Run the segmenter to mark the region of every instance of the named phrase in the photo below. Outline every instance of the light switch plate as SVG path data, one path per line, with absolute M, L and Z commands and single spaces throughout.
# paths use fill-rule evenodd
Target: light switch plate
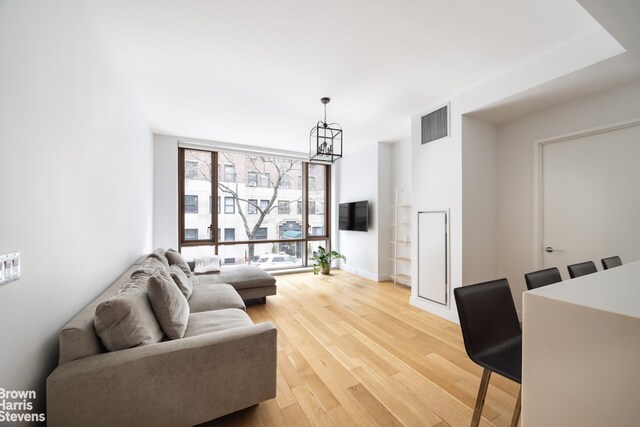
M 10 253 L 11 254 L 0 255 L 0 285 L 8 283 L 19 279 L 21 269 L 20 252 Z

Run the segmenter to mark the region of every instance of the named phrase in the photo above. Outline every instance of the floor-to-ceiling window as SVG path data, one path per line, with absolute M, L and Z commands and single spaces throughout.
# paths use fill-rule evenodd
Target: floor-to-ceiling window
M 223 264 L 252 264 L 267 270 L 308 266 L 310 254 L 320 246 L 329 247 L 329 234 L 330 166 L 277 157 L 222 151 L 208 151 L 184 148 L 180 148 L 179 187 L 180 212 L 179 235 L 181 252 L 187 257 L 218 254 Z

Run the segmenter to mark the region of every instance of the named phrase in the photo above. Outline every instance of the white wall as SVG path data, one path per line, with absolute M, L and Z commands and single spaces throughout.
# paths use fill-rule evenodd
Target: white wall
M 457 317 L 452 299 L 452 289 L 461 285 L 462 277 L 462 152 L 461 118 L 458 102 L 452 101 L 450 105 L 450 136 L 421 145 L 421 117 L 443 105 L 434 105 L 412 116 L 411 162 L 412 180 L 412 215 L 415 220 L 419 211 L 447 211 L 450 232 L 448 241 L 449 279 L 449 291 L 446 307 L 417 297 L 418 267 L 417 262 L 412 263 L 412 292 L 411 303 L 421 308 L 455 321 Z M 414 261 L 418 259 L 418 239 L 417 226 L 412 231 L 412 257 Z
M 57 331 L 151 247 L 152 221 L 152 135 L 128 87 L 114 66 L 80 1 L 50 2 L 20 0 L 0 3 L 0 177 L 4 190 L 0 211 L 0 253 L 20 251 L 22 258 L 22 279 L 0 286 L 0 387 L 7 389 L 35 389 L 38 394 L 37 406 L 43 411 L 45 378 L 57 364 Z
M 391 162 L 391 185 L 392 197 L 395 197 L 394 189 L 403 189 L 405 193 L 406 201 L 410 203 L 411 197 L 411 139 L 407 139 L 391 144 L 390 160 Z
M 534 221 L 533 213 L 534 187 L 534 141 L 573 131 L 582 130 L 622 120 L 640 117 L 640 81 L 631 83 L 573 101 L 499 125 L 497 129 L 497 154 L 496 161 L 497 193 L 496 253 L 498 277 L 507 277 L 511 285 L 517 309 L 521 310 L 521 293 L 526 289 L 523 274 L 535 270 L 539 267 L 534 261 L 533 231 Z
M 334 241 L 337 245 L 337 250 L 347 257 L 347 263 L 340 263 L 340 268 L 371 280 L 378 280 L 379 268 L 378 252 L 379 248 L 378 235 L 381 228 L 381 220 L 377 215 L 380 209 L 378 197 L 378 161 L 379 157 L 378 144 L 376 143 L 362 148 L 354 152 L 346 154 L 334 164 L 337 171 L 335 190 L 336 197 L 335 206 L 342 203 L 368 200 L 369 204 L 369 228 L 367 232 L 351 231 L 339 231 Z
M 495 279 L 496 267 L 496 174 L 495 170 L 496 156 L 496 125 L 466 116 L 462 116 L 462 170 L 463 250 L 463 260 L 462 283 L 464 285 Z
M 178 249 L 178 137 L 163 135 L 154 135 L 154 199 L 153 210 L 154 214 L 153 235 L 153 247 L 172 248 Z

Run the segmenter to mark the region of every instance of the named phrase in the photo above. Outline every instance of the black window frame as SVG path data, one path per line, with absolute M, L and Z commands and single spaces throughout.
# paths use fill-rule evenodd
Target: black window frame
M 221 245 L 241 245 L 251 244 L 257 240 L 263 243 L 286 244 L 290 247 L 300 247 L 297 257 L 302 259 L 302 266 L 309 266 L 311 254 L 308 250 L 311 242 L 315 242 L 312 248 L 320 244 L 330 250 L 331 242 L 331 235 L 330 215 L 325 214 L 324 223 L 325 234 L 321 236 L 314 236 L 309 225 L 309 215 L 313 214 L 308 207 L 308 202 L 310 195 L 309 183 L 311 163 L 301 160 L 302 174 L 291 175 L 295 177 L 301 176 L 300 189 L 302 193 L 302 224 L 300 238 L 284 238 L 277 232 L 272 238 L 262 239 L 263 231 L 256 233 L 259 239 L 251 240 L 241 240 L 230 242 L 223 241 L 219 224 L 219 212 L 225 211 L 222 207 L 225 202 L 223 197 L 225 193 L 218 185 L 219 179 L 223 173 L 220 169 L 222 162 L 218 161 L 222 155 L 216 151 L 179 147 L 178 160 L 178 172 L 179 176 L 178 191 L 178 198 L 181 202 L 178 211 L 178 248 L 204 246 L 211 247 L 216 255 Z M 190 150 L 208 153 L 211 157 L 211 164 L 218 168 L 218 173 L 201 175 L 199 170 L 198 177 L 210 182 L 212 199 L 216 207 L 210 210 L 211 222 L 208 230 L 218 230 L 218 234 L 209 232 L 196 239 L 193 230 L 189 228 L 185 233 L 185 207 L 184 199 L 186 182 L 185 171 L 185 150 Z M 325 213 L 331 212 L 331 165 L 312 164 L 316 167 L 324 167 L 324 187 Z M 251 199 L 258 200 L 258 209 L 268 215 L 267 209 L 276 210 L 279 204 L 270 207 L 271 199 Z M 226 206 L 228 214 L 236 214 L 238 210 L 235 198 L 227 196 L 225 198 L 231 199 Z M 270 174 L 258 172 L 258 186 L 264 183 L 271 185 Z M 287 200 L 288 212 L 291 213 L 291 206 L 296 200 Z M 238 178 L 238 169 L 235 168 L 235 178 Z M 199 226 L 198 233 L 204 229 Z M 235 184 L 242 186 L 243 182 Z M 297 190 L 298 180 L 295 184 Z M 295 214 L 300 214 L 297 209 Z M 295 185 L 292 180 L 291 186 Z

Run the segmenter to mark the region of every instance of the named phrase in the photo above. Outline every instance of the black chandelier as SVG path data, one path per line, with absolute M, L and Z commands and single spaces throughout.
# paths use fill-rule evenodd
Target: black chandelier
M 324 120 L 318 122 L 316 126 L 311 129 L 310 134 L 310 161 L 315 162 L 333 163 L 337 159 L 342 157 L 342 140 L 343 132 L 341 126 L 336 123 L 327 124 L 326 106 L 331 100 L 327 97 L 323 97 L 320 101 L 324 104 Z

